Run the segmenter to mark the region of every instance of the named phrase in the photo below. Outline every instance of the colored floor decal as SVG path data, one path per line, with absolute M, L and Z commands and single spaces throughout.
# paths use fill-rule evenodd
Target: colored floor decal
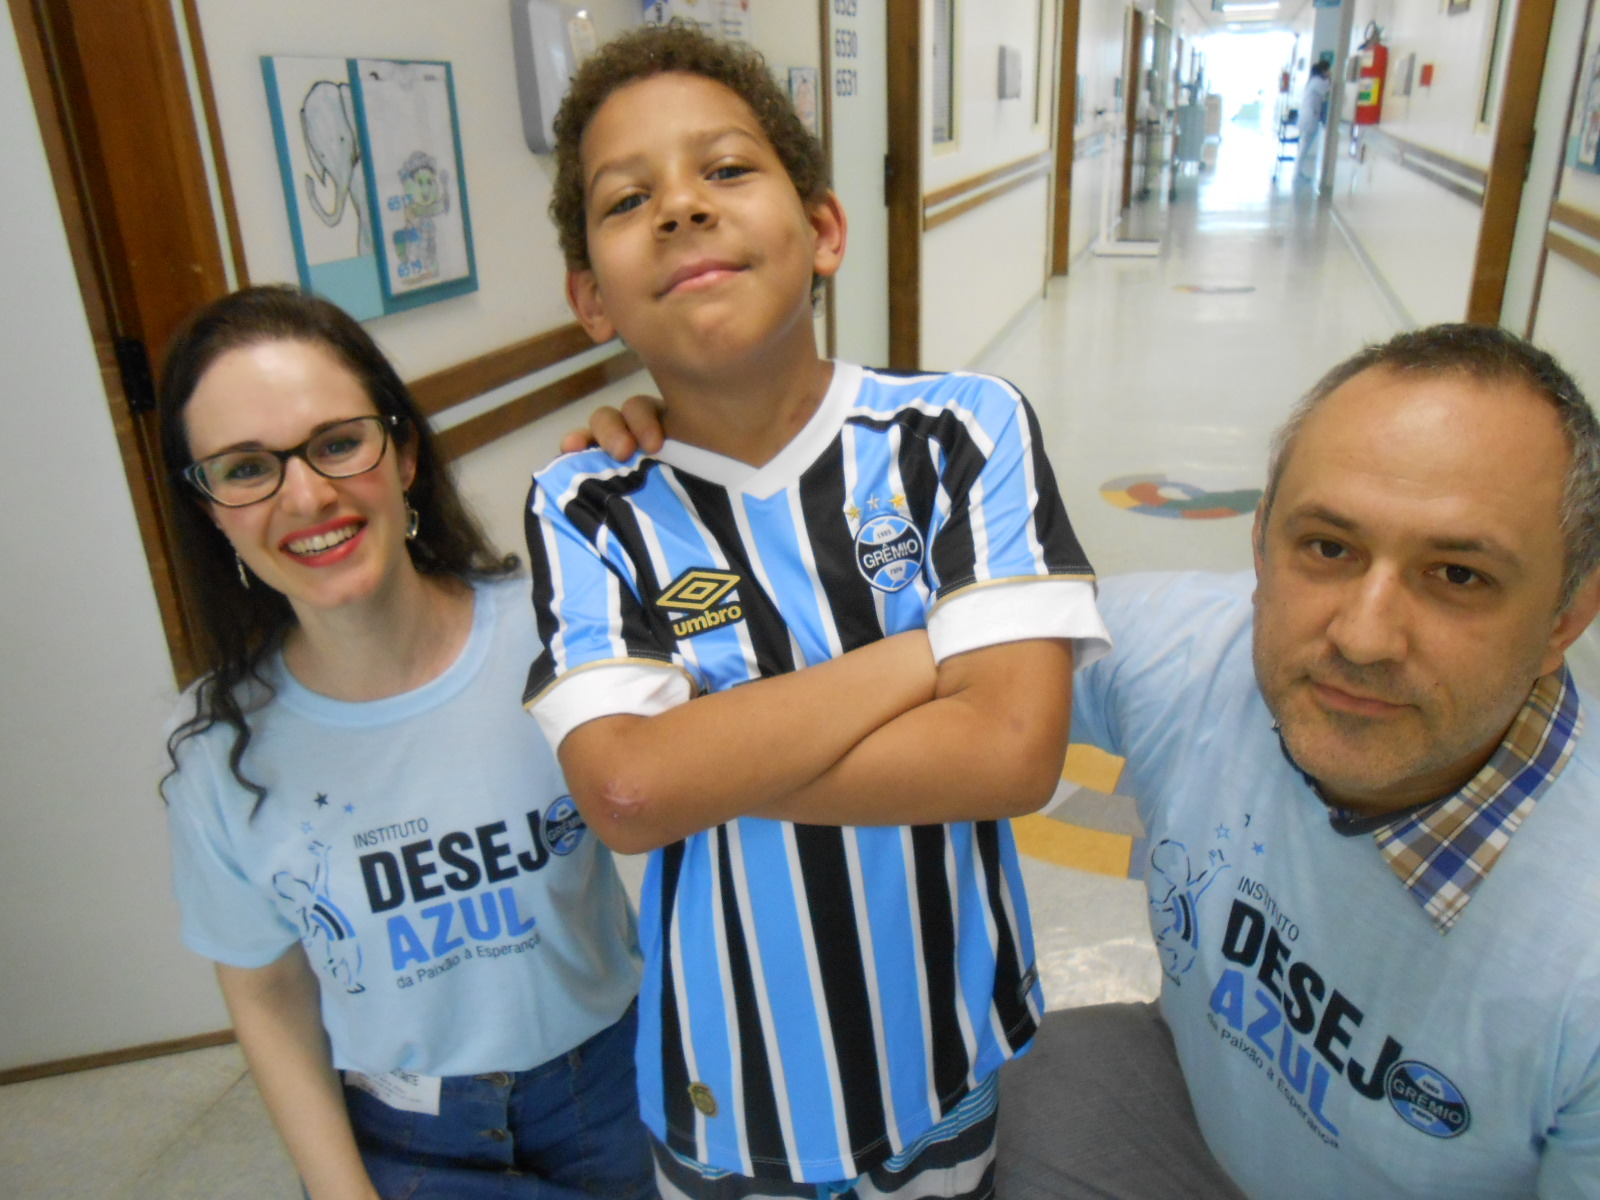
M 1012 819 L 1012 827 L 1018 851 L 1031 858 L 1082 871 L 1119 878 L 1134 877 L 1133 865 L 1136 839 L 1128 835 L 1112 833 L 1058 820 L 1050 816 L 1031 814 Z
M 1255 285 L 1189 284 L 1175 285 L 1174 290 L 1186 293 L 1212 295 L 1241 294 L 1250 293 L 1256 290 Z
M 1222 492 L 1211 492 L 1193 485 L 1170 480 L 1164 475 L 1153 474 L 1118 478 L 1103 483 L 1100 488 L 1101 495 L 1111 504 L 1140 514 L 1177 519 L 1217 519 L 1251 514 L 1262 496 L 1262 489 L 1241 489 Z
M 1013 819 L 1012 828 L 1019 852 L 1035 859 L 1078 870 L 1120 878 L 1141 877 L 1134 864 L 1141 866 L 1143 839 L 1086 826 L 1041 812 Z M 1061 779 L 1078 786 L 1110 794 L 1115 792 L 1126 760 L 1084 743 L 1069 744 Z

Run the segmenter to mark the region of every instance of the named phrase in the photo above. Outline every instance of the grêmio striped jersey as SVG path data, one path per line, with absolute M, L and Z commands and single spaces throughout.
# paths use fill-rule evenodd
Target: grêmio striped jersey
M 760 469 L 678 442 L 620 465 L 596 450 L 560 458 L 535 478 L 526 515 L 536 617 L 545 649 L 531 667 L 525 700 L 555 744 L 583 721 L 619 713 L 653 714 L 691 697 L 815 664 L 896 632 L 927 626 L 936 658 L 1013 639 L 1075 638 L 1079 664 L 1103 652 L 1107 638 L 1094 606 L 1093 574 L 1072 532 L 1027 402 L 1003 381 L 972 374 L 899 376 L 836 363 L 828 392 L 805 429 Z M 747 1176 L 811 1182 L 854 1178 L 910 1145 L 1032 1038 L 1042 1011 L 1027 906 L 1009 822 L 844 829 L 742 817 L 651 853 L 640 914 L 645 956 L 637 1056 L 642 1115 L 657 1137 L 684 1156 Z

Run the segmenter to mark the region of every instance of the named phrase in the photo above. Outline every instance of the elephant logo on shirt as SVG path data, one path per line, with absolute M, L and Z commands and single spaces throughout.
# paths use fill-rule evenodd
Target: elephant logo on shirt
M 333 901 L 328 892 L 330 847 L 320 841 L 313 841 L 307 848 L 311 861 L 308 880 L 286 869 L 273 875 L 274 888 L 292 910 L 299 926 L 301 941 L 314 965 L 320 964 L 329 976 L 352 995 L 366 990 L 359 980 L 362 963 L 362 955 L 354 926 Z
M 1151 921 L 1164 974 L 1176 984 L 1181 984 L 1183 975 L 1191 969 L 1198 955 L 1199 937 L 1198 900 L 1228 865 L 1222 850 L 1211 851 L 1206 866 L 1197 873 L 1185 845 L 1172 839 L 1163 839 L 1151 848 L 1148 890 Z

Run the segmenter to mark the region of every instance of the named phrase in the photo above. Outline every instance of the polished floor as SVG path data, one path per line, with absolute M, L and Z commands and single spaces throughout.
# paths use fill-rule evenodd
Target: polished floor
M 1141 232 L 1163 239 L 1158 258 L 1082 257 L 974 365 L 1013 380 L 1035 403 L 1075 528 L 1101 574 L 1162 567 L 1244 569 L 1249 565 L 1248 516 L 1206 516 L 1232 507 L 1248 509 L 1251 490 L 1261 486 L 1269 434 L 1290 403 L 1335 361 L 1396 329 L 1395 319 L 1329 216 L 1284 165 L 1273 182 L 1274 144 L 1257 130 L 1232 125 L 1225 134 L 1214 171 L 1179 179 L 1175 199 L 1153 198 L 1134 213 Z M 0 1196 L 22 1198 L 291 1200 L 301 1194 L 236 1048 L 231 1046 L 0 1088 Z M 1140 884 L 1126 877 L 1136 823 L 1126 803 L 1063 783 L 1055 809 L 1018 825 L 1044 983 L 1051 1008 L 1155 995 L 1158 976 Z

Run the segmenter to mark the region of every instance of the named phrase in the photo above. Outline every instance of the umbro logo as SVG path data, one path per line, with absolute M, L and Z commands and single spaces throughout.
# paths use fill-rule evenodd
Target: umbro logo
M 672 621 L 672 630 L 678 638 L 690 638 L 742 620 L 744 616 L 742 607 L 736 599 L 727 603 L 721 603 L 741 581 L 741 577 L 734 573 L 706 568 L 692 568 L 684 572 L 656 597 L 653 604 L 672 613 L 695 614 Z

